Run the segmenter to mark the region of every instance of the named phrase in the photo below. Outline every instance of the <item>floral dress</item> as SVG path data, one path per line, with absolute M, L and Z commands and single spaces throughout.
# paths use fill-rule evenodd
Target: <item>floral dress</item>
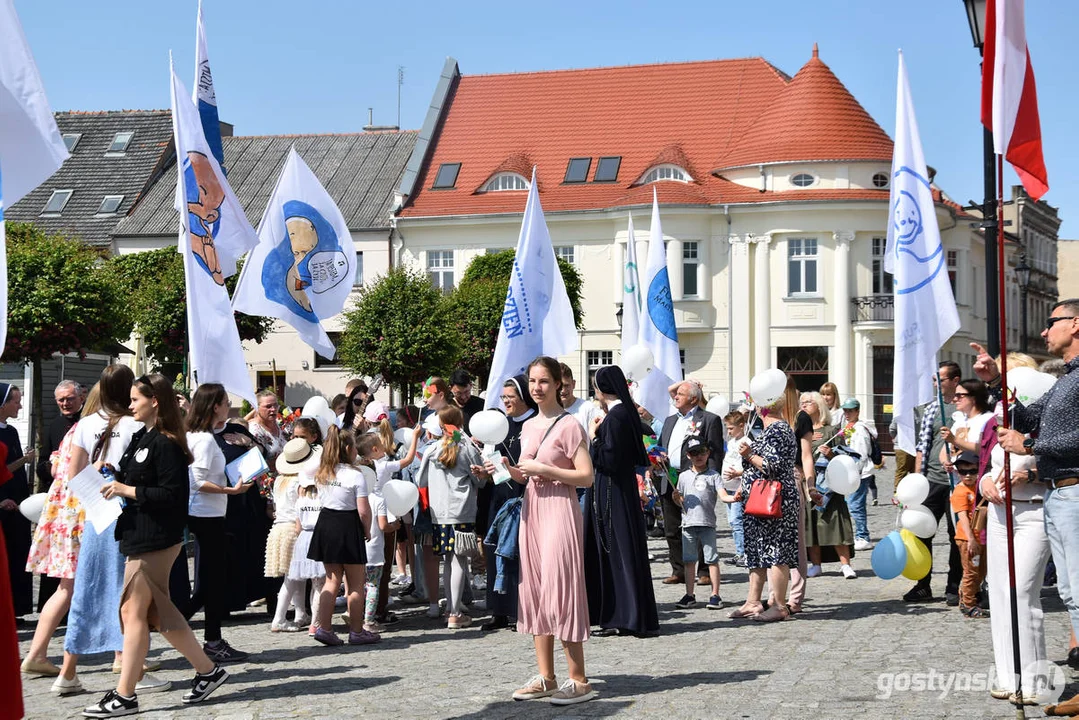
M 46 503 L 36 528 L 26 566 L 27 572 L 63 579 L 74 579 L 85 519 L 83 508 L 70 489 L 67 478 L 71 458 L 75 425 L 71 427 L 63 439 L 57 453 L 57 458 L 53 468 L 54 479 L 51 485 Z
M 763 458 L 765 462 L 764 471 L 758 469 L 747 460 L 743 460 L 742 491 L 744 508 L 754 481 L 764 478 L 779 480 L 782 486 L 781 500 L 782 514 L 780 518 L 767 518 L 744 514 L 743 524 L 747 567 L 751 569 L 768 568 L 775 565 L 798 565 L 798 516 L 800 506 L 794 472 L 795 461 L 798 456 L 798 447 L 793 430 L 785 421 L 777 421 L 767 426 L 759 438 L 751 443 L 752 453 Z

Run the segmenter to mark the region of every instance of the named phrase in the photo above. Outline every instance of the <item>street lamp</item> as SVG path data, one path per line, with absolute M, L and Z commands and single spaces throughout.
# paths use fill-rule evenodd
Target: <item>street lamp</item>
M 618 326 L 621 330 L 623 323 L 623 303 L 617 303 L 617 310 L 615 315 Z
M 1028 349 L 1027 308 L 1027 296 L 1030 279 L 1031 268 L 1027 265 L 1025 251 L 1020 257 L 1019 263 L 1014 270 L 1019 285 L 1020 295 L 1020 304 L 1021 330 L 1020 342 L 1021 352 L 1026 353 Z
M 998 355 L 1000 350 L 998 272 L 997 243 L 998 238 L 995 165 L 995 155 L 992 132 L 983 126 L 983 198 L 982 211 L 983 219 L 980 225 L 984 232 L 987 318 L 987 348 L 990 355 Z M 963 0 L 974 46 L 982 55 L 985 31 L 986 0 Z

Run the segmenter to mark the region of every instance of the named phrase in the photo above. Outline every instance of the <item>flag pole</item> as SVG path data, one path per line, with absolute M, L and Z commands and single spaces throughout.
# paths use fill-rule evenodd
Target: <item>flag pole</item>
M 1003 469 L 1010 609 L 1013 661 L 1013 672 L 1015 679 L 1016 717 L 1022 720 L 1025 716 L 1023 697 L 1021 655 L 1017 601 L 1012 490 L 1010 463 L 1010 454 L 1005 451 Z M 998 298 L 1005 298 L 1005 247 L 1006 243 L 1002 195 L 1003 179 L 1003 155 L 997 154 L 997 225 L 999 229 L 997 246 L 998 260 Z M 1007 380 L 1007 340 L 1006 303 L 999 302 L 1000 337 L 1000 368 L 1002 395 L 1003 427 L 1010 430 L 1009 395 Z

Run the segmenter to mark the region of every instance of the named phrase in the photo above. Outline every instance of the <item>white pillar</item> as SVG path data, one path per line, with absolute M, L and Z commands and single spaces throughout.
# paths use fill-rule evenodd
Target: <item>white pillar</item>
M 684 295 L 684 284 L 683 273 L 684 269 L 683 256 L 683 244 L 682 240 L 672 239 L 667 242 L 666 252 L 667 262 L 672 300 L 679 301 L 683 299 Z
M 750 285 L 749 237 L 732 234 L 728 239 L 731 246 L 731 263 L 727 273 L 727 280 L 731 285 L 731 302 L 728 311 L 730 319 L 730 331 L 728 341 L 732 348 L 732 372 L 733 384 L 728 395 L 733 404 L 736 390 L 748 390 L 752 372 L 750 345 L 752 323 L 751 308 L 749 307 Z
M 770 242 L 772 238 L 771 234 L 753 236 L 752 241 L 756 247 L 754 261 L 755 266 L 754 281 L 753 323 L 754 349 L 754 363 L 755 373 L 759 373 L 771 367 L 770 310 L 771 297 L 770 288 Z
M 829 370 L 829 379 L 839 387 L 841 393 L 847 393 L 852 391 L 850 366 L 852 329 L 851 322 L 850 277 L 850 244 L 856 235 L 851 231 L 835 231 L 833 235 L 835 242 L 833 309 L 834 335 L 833 363 Z

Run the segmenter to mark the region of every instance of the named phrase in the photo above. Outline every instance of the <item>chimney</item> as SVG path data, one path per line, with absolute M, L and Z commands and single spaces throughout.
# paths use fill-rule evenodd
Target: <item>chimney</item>
M 363 127 L 363 132 L 394 131 L 398 131 L 399 127 L 396 125 L 375 125 L 373 122 L 373 108 L 369 107 L 369 115 L 368 124 Z

